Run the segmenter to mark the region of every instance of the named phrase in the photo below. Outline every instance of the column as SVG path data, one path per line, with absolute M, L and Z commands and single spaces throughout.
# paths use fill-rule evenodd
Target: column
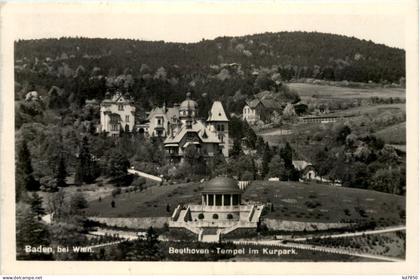
M 232 208 L 233 206 L 233 196 L 231 193 L 230 198 L 230 204 Z
M 205 196 L 203 193 L 202 198 L 202 206 L 205 206 Z
M 216 206 L 216 194 L 213 194 L 213 199 L 214 197 L 213 202 L 213 206 Z
M 206 196 L 206 206 L 210 205 L 209 204 L 209 199 L 208 194 L 204 195 Z
M 222 206 L 225 206 L 224 201 L 224 195 L 222 193 Z

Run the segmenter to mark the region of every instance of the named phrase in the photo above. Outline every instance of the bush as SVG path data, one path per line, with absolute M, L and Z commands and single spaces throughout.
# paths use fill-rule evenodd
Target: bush
M 201 213 L 198 215 L 198 219 L 200 219 L 200 220 L 204 219 L 204 215 L 205 214 Z
M 112 196 L 115 197 L 120 194 L 121 194 L 121 189 L 119 188 L 115 189 L 112 191 Z
M 146 179 L 142 177 L 135 177 L 132 183 L 133 186 L 138 187 L 144 186 L 146 183 Z
M 51 177 L 52 176 L 45 176 L 40 179 L 40 183 L 41 185 L 40 189 L 41 191 L 50 192 L 54 192 L 58 191 L 57 181 L 56 179 Z
M 228 221 L 229 220 L 232 220 L 233 219 L 233 215 L 229 213 L 227 216 Z
M 249 171 L 246 171 L 242 174 L 241 179 L 243 181 L 249 181 L 254 180 L 254 178 L 253 174 Z
M 218 214 L 213 214 L 212 218 L 213 216 L 213 219 L 216 219 L 214 220 L 218 219 Z
M 79 193 L 76 193 L 76 194 L 72 196 L 70 201 L 70 205 L 73 210 L 78 210 L 83 209 L 88 207 L 88 203 L 84 197 L 83 194 Z

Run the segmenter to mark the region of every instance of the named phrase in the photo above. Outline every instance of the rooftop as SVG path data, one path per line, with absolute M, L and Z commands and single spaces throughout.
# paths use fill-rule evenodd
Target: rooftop
M 229 194 L 237 194 L 242 193 L 242 192 L 239 187 L 237 181 L 231 178 L 227 177 L 218 176 L 205 183 L 202 193 L 208 193 Z

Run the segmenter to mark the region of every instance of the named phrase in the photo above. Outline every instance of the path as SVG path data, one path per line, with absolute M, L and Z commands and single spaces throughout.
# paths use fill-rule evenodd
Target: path
M 157 182 L 161 182 L 164 181 L 160 177 L 149 174 L 148 174 L 144 172 L 139 171 L 132 168 L 127 170 L 128 172 L 128 173 L 143 177 Z
M 356 232 L 337 234 L 332 234 L 328 235 L 316 236 L 297 238 L 293 238 L 289 240 L 296 241 L 305 241 L 310 240 L 315 237 L 316 238 L 324 239 L 325 238 L 334 238 L 349 237 L 360 236 L 377 234 L 393 232 L 406 230 L 406 226 L 391 226 L 393 227 L 382 228 L 384 229 L 370 230 L 358 232 Z
M 250 241 L 243 240 L 239 241 L 233 241 L 234 244 L 241 245 L 264 245 L 284 247 L 288 248 L 297 249 L 317 251 L 326 253 L 330 253 L 346 255 L 372 259 L 383 261 L 396 262 L 404 261 L 405 260 L 396 258 L 370 254 L 360 253 L 353 252 L 340 249 L 325 247 L 313 245 L 300 244 L 296 243 L 290 243 L 284 244 L 279 241 L 264 240 L 256 241 Z
M 292 130 L 287 129 L 283 129 L 280 128 L 276 129 L 272 129 L 262 130 L 257 132 L 258 135 L 263 136 L 285 135 L 290 135 L 292 134 Z

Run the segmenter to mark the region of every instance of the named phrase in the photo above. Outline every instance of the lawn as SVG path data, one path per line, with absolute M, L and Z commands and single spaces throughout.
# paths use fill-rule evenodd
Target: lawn
M 303 242 L 304 243 L 325 246 L 329 247 L 355 251 L 359 253 L 363 253 L 374 254 L 404 259 L 405 257 L 405 250 L 406 244 L 405 231 L 399 231 L 397 232 L 382 233 L 380 234 L 359 236 L 353 237 L 328 238 L 320 239 L 315 239 Z
M 142 191 L 132 192 L 123 192 L 115 197 L 108 196 L 100 200 L 91 201 L 86 211 L 87 216 L 115 217 L 158 217 L 171 216 L 173 210 L 178 204 L 195 202 L 193 203 L 201 203 L 200 188 L 200 183 L 186 183 L 184 184 L 154 186 Z M 111 202 L 113 199 L 115 203 L 115 208 L 111 208 Z M 167 205 L 170 205 L 170 212 L 167 211 Z
M 339 222 L 343 220 L 364 220 L 369 221 L 374 220 L 380 225 L 393 225 L 405 223 L 400 217 L 405 209 L 405 197 L 372 191 L 338 187 L 333 187 L 312 183 L 255 181 L 247 189 L 243 195 L 243 202 L 260 202 L 265 203 L 270 202 L 274 204 L 274 212 L 267 213 L 264 217 L 285 220 L 320 222 Z M 155 186 L 141 192 L 133 192 L 123 193 L 115 197 L 109 196 L 100 200 L 91 201 L 86 212 L 87 216 L 119 217 L 169 217 L 176 206 L 183 203 L 201 203 L 200 194 L 201 187 L 199 182 L 173 185 Z M 111 208 L 111 202 L 114 198 L 116 208 Z M 170 211 L 165 210 L 169 203 Z
M 249 186 L 243 196 L 243 201 L 257 201 L 265 203 L 270 201 L 274 206 L 274 211 L 267 213 L 265 217 L 276 219 L 309 222 L 326 222 L 330 223 L 350 220 L 357 221 L 374 221 L 379 225 L 392 225 L 403 224 L 405 218 L 399 217 L 405 215 L 405 197 L 373 191 L 350 188 L 336 187 L 312 183 L 308 184 L 295 182 L 278 182 L 256 181 Z
M 387 127 L 386 128 L 376 132 L 375 135 L 379 138 L 383 139 L 386 143 L 393 144 L 405 144 L 406 142 L 406 122 L 405 122 Z
M 326 85 L 318 85 L 306 83 L 291 83 L 287 85 L 292 89 L 297 91 L 302 100 L 306 100 L 314 98 L 321 100 L 346 99 L 364 98 L 377 97 L 388 98 L 392 97 L 405 98 L 405 89 L 401 88 L 382 88 L 378 87 L 374 88 L 358 88 L 342 87 Z

